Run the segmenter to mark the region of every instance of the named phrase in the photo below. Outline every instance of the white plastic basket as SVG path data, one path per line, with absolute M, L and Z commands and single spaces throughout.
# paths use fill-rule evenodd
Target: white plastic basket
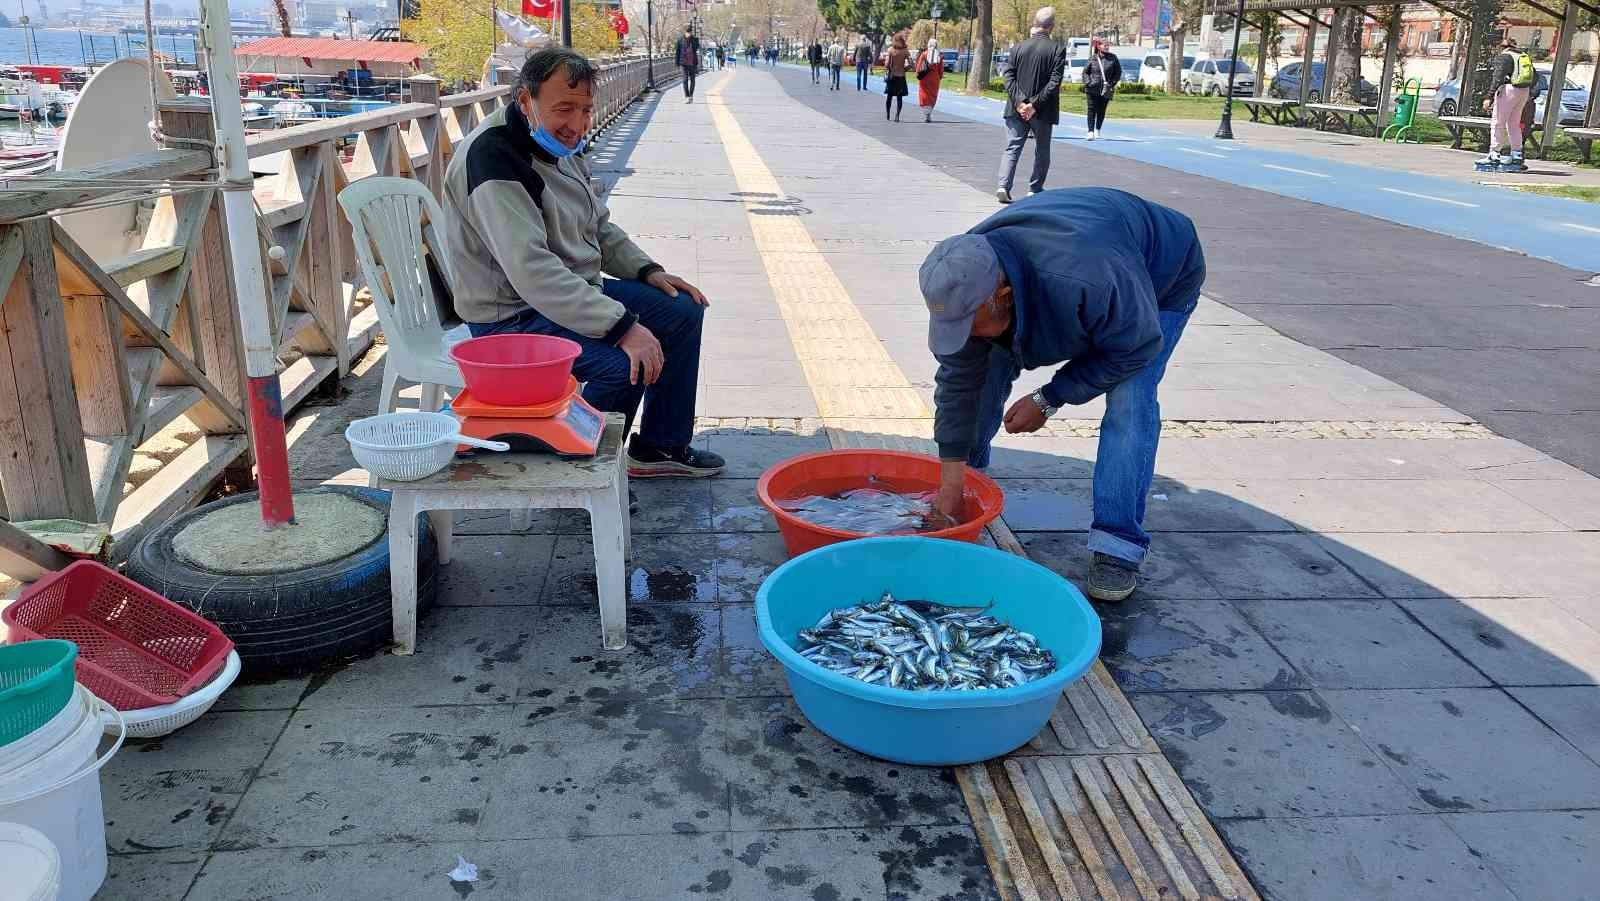
M 233 684 L 241 670 L 241 661 L 236 651 L 231 651 L 220 672 L 199 689 L 170 704 L 122 712 L 128 737 L 151 738 L 164 736 L 193 722 L 205 714 L 217 701 L 225 690 Z M 115 734 L 115 726 L 109 723 L 105 727 L 106 734 Z
M 477 439 L 460 434 L 458 420 L 449 414 L 428 412 L 399 412 L 377 415 L 352 422 L 344 432 L 357 462 L 375 476 L 395 481 L 412 481 L 422 479 L 444 468 L 452 460 L 458 443 L 498 451 L 509 451 L 508 443 Z

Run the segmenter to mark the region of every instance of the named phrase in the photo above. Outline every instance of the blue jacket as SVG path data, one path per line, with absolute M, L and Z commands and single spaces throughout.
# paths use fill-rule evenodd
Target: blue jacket
M 1072 188 L 1047 191 L 1006 207 L 969 231 L 988 238 L 1014 291 L 1014 327 L 1000 340 L 973 338 L 957 353 L 937 357 L 935 438 L 944 459 L 966 459 L 975 445 L 987 445 L 993 435 L 979 435 L 979 412 L 991 351 L 1000 350 L 1025 369 L 1063 364 L 1042 392 L 1053 406 L 1086 403 L 1140 370 L 1160 353 L 1163 341 L 1157 311 L 1188 311 L 1196 305 L 1206 269 L 1194 224 L 1185 215 L 1126 192 L 1103 188 Z

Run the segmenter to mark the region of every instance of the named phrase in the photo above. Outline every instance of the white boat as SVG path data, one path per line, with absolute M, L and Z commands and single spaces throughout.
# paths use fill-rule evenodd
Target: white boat
M 287 100 L 278 103 L 272 110 L 280 127 L 287 127 L 318 120 L 322 118 L 313 104 L 302 100 Z
M 248 130 L 268 130 L 274 128 L 278 121 L 277 116 L 264 105 L 257 102 L 246 102 L 242 105 L 243 119 L 243 126 Z

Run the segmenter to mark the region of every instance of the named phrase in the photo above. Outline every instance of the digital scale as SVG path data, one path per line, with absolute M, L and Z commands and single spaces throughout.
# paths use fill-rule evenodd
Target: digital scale
M 461 435 L 510 443 L 510 452 L 533 453 L 549 452 L 564 458 L 592 457 L 597 450 L 604 428 L 604 415 L 588 404 L 578 393 L 578 381 L 570 377 L 566 388 L 559 398 L 537 405 L 501 406 L 481 402 L 472 397 L 469 389 L 462 390 L 450 403 L 450 410 L 461 419 Z M 472 449 L 458 445 L 457 454 L 470 454 Z

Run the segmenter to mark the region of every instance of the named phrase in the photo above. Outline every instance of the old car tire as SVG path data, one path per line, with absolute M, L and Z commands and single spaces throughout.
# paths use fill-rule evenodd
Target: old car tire
M 180 558 L 173 550 L 173 537 L 195 518 L 221 506 L 259 502 L 253 491 L 200 507 L 155 529 L 140 542 L 128 562 L 127 576 L 213 622 L 234 642 L 245 671 L 304 670 L 338 657 L 370 652 L 392 639 L 389 560 L 387 530 L 362 548 L 328 563 L 282 573 L 222 573 L 199 567 Z M 432 606 L 437 592 L 436 538 L 424 515 L 418 527 L 418 609 Z M 387 523 L 389 492 L 357 486 L 327 486 L 324 490 L 336 491 L 379 509 Z

